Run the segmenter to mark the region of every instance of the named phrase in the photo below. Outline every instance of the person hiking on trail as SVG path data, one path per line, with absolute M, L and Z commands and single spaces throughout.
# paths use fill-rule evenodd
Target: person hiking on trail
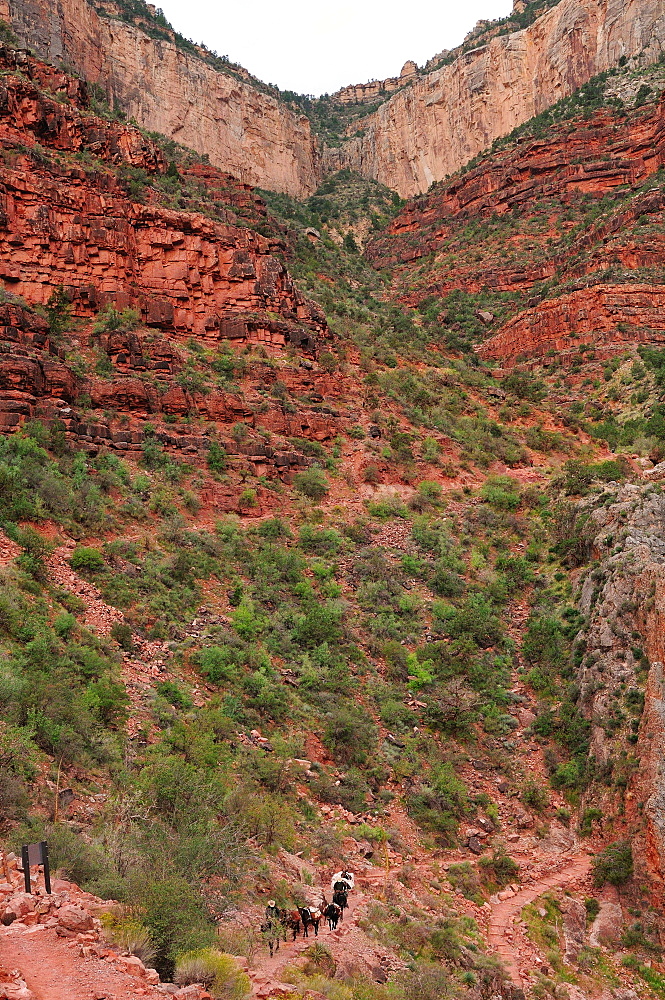
M 275 921 L 279 921 L 280 914 L 274 899 L 270 899 L 265 909 L 265 916 L 268 921 L 274 920 Z

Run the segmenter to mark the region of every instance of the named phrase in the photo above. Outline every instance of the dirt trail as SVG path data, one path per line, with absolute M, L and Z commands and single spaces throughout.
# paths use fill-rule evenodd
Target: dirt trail
M 97 957 L 81 957 L 80 947 L 58 937 L 53 929 L 37 926 L 19 934 L 7 929 L 0 929 L 0 965 L 10 970 L 18 970 L 37 1000 L 122 1000 L 133 1000 L 137 997 L 158 997 L 163 995 L 156 989 L 116 969 L 107 962 Z
M 548 876 L 541 876 L 537 882 L 527 888 L 519 890 L 515 896 L 494 904 L 489 923 L 489 944 L 504 964 L 512 979 L 517 985 L 522 986 L 522 981 L 533 969 L 532 965 L 528 970 L 522 968 L 521 958 L 513 927 L 516 917 L 518 918 L 524 906 L 532 902 L 548 890 L 585 880 L 591 868 L 591 858 L 584 853 L 572 858 L 566 866 Z

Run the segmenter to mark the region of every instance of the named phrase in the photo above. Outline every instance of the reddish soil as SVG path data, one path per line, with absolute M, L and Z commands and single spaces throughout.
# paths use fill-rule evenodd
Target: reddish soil
M 531 958 L 527 958 L 515 938 L 518 933 L 512 926 L 524 907 L 548 891 L 564 885 L 583 882 L 591 869 L 591 859 L 586 855 L 576 855 L 558 871 L 548 876 L 542 877 L 532 886 L 522 889 L 510 898 L 502 900 L 495 904 L 490 918 L 488 939 L 491 948 L 501 960 L 515 983 L 522 986 L 522 980 L 527 980 L 534 967 Z
M 54 929 L 38 925 L 17 933 L 8 928 L 0 928 L 0 964 L 11 970 L 18 970 L 37 1000 L 127 1000 L 139 997 L 157 997 L 163 995 L 156 989 L 116 969 L 106 961 L 95 956 L 83 957 L 81 946 L 75 942 L 67 942 L 57 936 Z

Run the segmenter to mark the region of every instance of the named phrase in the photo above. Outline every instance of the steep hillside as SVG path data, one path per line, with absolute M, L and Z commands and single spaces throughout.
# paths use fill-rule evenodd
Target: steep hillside
M 664 365 L 656 303 L 661 274 L 661 105 L 655 99 L 657 73 L 639 83 L 624 117 L 600 109 L 566 124 L 577 98 L 460 177 L 406 207 L 393 192 L 346 170 L 329 178 L 303 203 L 275 193 L 261 197 L 172 142 L 118 122 L 81 81 L 6 46 L 1 81 L 3 301 L 0 305 L 0 848 L 0 995 L 23 1000 L 177 995 L 188 998 L 248 996 L 302 1000 L 458 1000 L 659 996 L 662 990 L 661 553 Z M 497 338 L 520 313 L 566 299 L 540 274 L 555 246 L 566 296 L 580 279 L 615 294 L 616 334 L 602 341 L 589 326 L 577 352 L 516 361 Z M 343 866 L 356 874 L 343 921 L 293 941 L 266 924 L 266 905 L 318 907 Z M 51 898 L 25 899 L 13 850 L 47 838 L 57 879 Z M 621 265 L 611 282 L 605 268 L 607 243 L 624 235 Z
M 659 0 L 626 0 L 610 3 L 605 0 L 561 0 L 524 28 L 509 20 L 503 32 L 500 25 L 474 41 L 476 45 L 453 58 L 447 57 L 443 65 L 403 89 L 370 115 L 353 122 L 353 132 L 360 133 L 338 148 L 324 151 L 325 170 L 352 169 L 409 197 L 427 190 L 431 184 L 453 173 L 496 140 L 574 91 L 596 74 L 614 68 L 621 58 L 635 58 L 637 62 L 657 60 L 665 44 L 665 16 Z
M 573 362 L 582 348 L 593 345 L 601 357 L 611 356 L 629 343 L 657 341 L 661 338 L 663 167 L 665 160 L 665 105 L 656 99 L 665 85 L 665 74 L 661 66 L 635 77 L 627 73 L 596 80 L 497 152 L 406 207 L 384 235 L 373 242 L 367 252 L 377 267 L 390 268 L 397 297 L 429 316 L 445 313 L 447 301 L 463 292 L 488 309 L 487 328 L 477 327 L 481 355 L 507 365 L 536 356 L 542 361 L 555 352 L 560 361 Z M 618 88 L 626 100 L 614 96 Z
M 247 184 L 258 185 L 300 196 L 314 192 L 319 175 L 318 148 L 307 118 L 278 99 L 275 91 L 252 79 L 247 72 L 193 45 L 174 33 L 162 18 L 157 20 L 146 4 L 125 0 L 94 5 L 85 0 L 67 0 L 66 4 L 45 0 L 8 0 L 0 10 L 21 40 L 43 58 L 71 67 L 91 85 L 96 87 L 123 116 L 209 156 L 211 163 Z

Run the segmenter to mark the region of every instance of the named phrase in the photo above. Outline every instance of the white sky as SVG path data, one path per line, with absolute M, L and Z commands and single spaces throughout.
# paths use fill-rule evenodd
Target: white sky
M 328 0 L 324 4 L 309 0 L 229 0 L 221 3 L 214 0 L 153 0 L 179 32 L 242 65 L 264 82 L 305 94 L 331 93 L 343 86 L 397 75 L 406 60 L 411 59 L 421 65 L 438 52 L 458 44 L 479 19 L 504 17 L 512 11 L 512 0 L 393 0 Z

